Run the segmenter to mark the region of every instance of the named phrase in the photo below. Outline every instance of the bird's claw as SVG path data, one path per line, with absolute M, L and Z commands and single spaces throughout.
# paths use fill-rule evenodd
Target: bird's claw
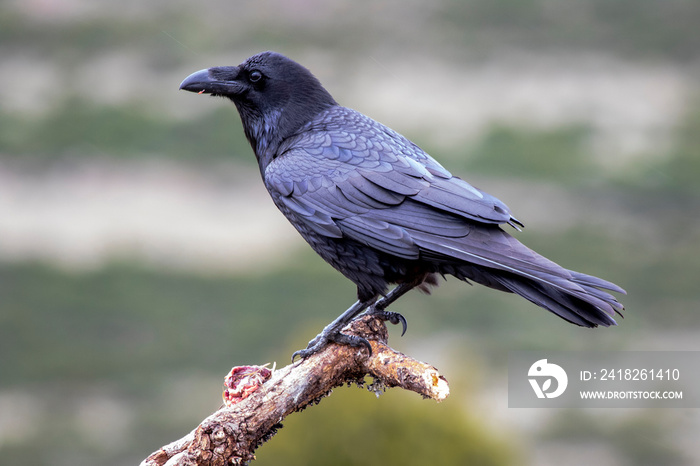
M 351 335 L 347 335 L 340 332 L 329 334 L 328 335 L 320 334 L 310 341 L 306 349 L 295 351 L 292 356 L 292 363 L 298 355 L 302 360 L 318 352 L 322 349 L 329 343 L 335 343 L 348 346 L 357 347 L 365 347 L 368 351 L 370 357 L 372 354 L 372 349 L 368 340 L 359 336 Z
M 397 312 L 388 311 L 376 309 L 375 307 L 371 307 L 366 313 L 369 315 L 375 316 L 394 325 L 401 323 L 402 325 L 402 331 L 401 336 L 405 335 L 407 328 L 407 322 L 404 316 Z

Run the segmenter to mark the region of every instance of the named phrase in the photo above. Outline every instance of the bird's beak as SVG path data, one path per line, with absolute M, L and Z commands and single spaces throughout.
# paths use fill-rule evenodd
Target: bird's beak
M 198 71 L 185 78 L 180 85 L 179 89 L 202 94 L 207 94 L 229 96 L 233 96 L 241 94 L 244 90 L 243 84 L 236 80 L 239 73 L 239 67 L 216 67 Z

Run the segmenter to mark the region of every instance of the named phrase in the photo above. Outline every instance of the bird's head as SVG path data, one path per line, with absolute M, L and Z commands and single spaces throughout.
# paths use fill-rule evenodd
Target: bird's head
M 338 104 L 309 70 L 283 55 L 273 52 L 263 52 L 248 59 L 238 66 L 213 67 L 196 72 L 187 77 L 180 85 L 180 89 L 202 94 L 226 97 L 235 103 L 239 111 L 246 134 L 257 155 L 263 150 L 269 150 L 271 146 L 289 136 L 323 110 Z

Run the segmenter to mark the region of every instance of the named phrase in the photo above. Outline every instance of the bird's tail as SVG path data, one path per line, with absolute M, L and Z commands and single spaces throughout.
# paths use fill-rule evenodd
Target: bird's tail
M 428 243 L 414 237 L 422 248 L 429 248 L 428 254 L 435 254 L 443 260 L 442 270 L 463 280 L 472 281 L 492 288 L 515 293 L 576 325 L 590 327 L 616 325 L 614 314 L 620 315 L 624 307 L 609 291 L 626 294 L 625 290 L 614 284 L 603 279 L 566 269 L 534 252 L 499 228 L 490 231 L 475 232 L 462 238 L 442 238 L 438 245 L 433 239 Z
M 506 291 L 513 292 L 550 311 L 562 318 L 574 324 L 585 327 L 609 326 L 617 324 L 613 317 L 616 313 L 620 315 L 624 307 L 615 297 L 603 290 L 625 293 L 620 287 L 599 278 L 567 270 L 571 276 L 567 282 L 556 284 L 550 279 L 536 279 L 511 273 L 494 270 L 482 269 L 470 278 L 476 282 L 482 282 L 483 277 L 488 276 L 488 283 L 498 283 Z

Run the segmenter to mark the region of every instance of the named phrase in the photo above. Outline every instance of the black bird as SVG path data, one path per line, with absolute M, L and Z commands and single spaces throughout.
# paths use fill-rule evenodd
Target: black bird
M 182 82 L 179 89 L 229 98 L 237 106 L 246 136 L 255 153 L 264 183 L 277 207 L 318 254 L 357 286 L 358 301 L 293 356 L 308 357 L 330 341 L 370 347 L 366 340 L 341 334 L 341 329 L 363 310 L 407 327 L 401 314 L 386 311 L 387 306 L 414 287 L 426 291 L 437 282 L 437 275 L 447 275 L 519 295 L 574 324 L 585 327 L 617 325 L 612 316 L 625 308 L 607 290 L 625 294 L 625 290 L 610 282 L 564 268 L 527 248 L 504 230 L 500 225 L 521 226 L 504 203 L 455 176 L 404 136 L 358 112 L 339 105 L 309 70 L 279 53 L 263 52 L 236 66 L 215 67 L 193 73 Z

